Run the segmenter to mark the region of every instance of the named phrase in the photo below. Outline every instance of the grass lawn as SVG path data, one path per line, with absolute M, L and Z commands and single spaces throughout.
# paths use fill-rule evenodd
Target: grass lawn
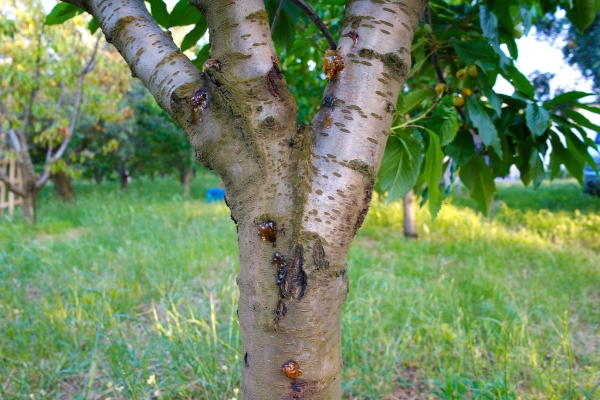
M 493 208 L 493 219 L 485 219 L 472 210 L 473 202 L 463 195 L 449 199 L 433 224 L 424 208 L 418 214 L 420 241 L 403 239 L 401 205 L 386 206 L 375 199 L 363 228 L 359 232 L 349 256 L 350 293 L 343 312 L 344 384 L 345 399 L 600 399 L 600 199 L 584 195 L 573 182 L 560 182 L 533 191 L 516 184 L 501 187 Z M 182 188 L 172 180 L 134 181 L 127 191 L 121 191 L 116 184 L 78 184 L 78 200 L 75 206 L 59 205 L 50 186 L 42 192 L 39 202 L 39 223 L 34 229 L 23 225 L 18 218 L 0 217 L 0 399 L 240 399 L 241 345 L 236 314 L 238 291 L 235 282 L 238 266 L 236 231 L 224 204 L 208 205 L 202 200 L 207 187 L 219 185 L 215 178 L 207 175 L 194 181 L 191 202 L 181 199 Z

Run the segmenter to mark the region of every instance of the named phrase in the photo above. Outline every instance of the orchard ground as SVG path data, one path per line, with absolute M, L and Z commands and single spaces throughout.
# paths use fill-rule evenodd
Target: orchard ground
M 350 292 L 343 312 L 344 392 L 347 399 L 483 398 L 488 399 L 599 399 L 600 391 L 600 199 L 584 195 L 574 182 L 565 181 L 530 190 L 518 184 L 501 186 L 491 220 L 480 217 L 464 194 L 448 199 L 434 225 L 423 207 L 418 213 L 419 242 L 403 239 L 401 204 L 386 205 L 375 198 L 364 227 L 360 230 L 349 255 Z M 39 223 L 34 229 L 21 224 L 19 215 L 0 219 L 0 399 L 240 399 L 241 343 L 236 314 L 238 291 L 235 283 L 238 266 L 236 230 L 225 204 L 205 204 L 205 189 L 219 184 L 213 176 L 204 176 L 194 181 L 191 201 L 183 201 L 181 186 L 170 180 L 136 181 L 124 192 L 113 183 L 76 185 L 79 198 L 75 206 L 59 204 L 50 186 L 39 197 Z

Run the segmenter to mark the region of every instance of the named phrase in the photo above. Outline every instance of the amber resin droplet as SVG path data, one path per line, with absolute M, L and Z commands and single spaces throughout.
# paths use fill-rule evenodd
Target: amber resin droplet
M 303 375 L 303 371 L 299 366 L 299 364 L 295 361 L 291 360 L 282 365 L 282 369 L 288 378 L 293 379 L 295 379 Z
M 328 113 L 324 122 L 324 124 L 325 128 L 329 129 L 331 126 L 333 120 L 333 116 L 329 113 Z
M 325 52 L 324 56 L 324 60 L 323 71 L 326 75 L 326 79 L 330 79 L 340 71 L 344 70 L 344 63 L 341 55 L 339 51 L 329 49 Z
M 273 221 L 265 221 L 259 225 L 258 229 L 259 235 L 263 241 L 267 241 L 275 244 L 276 241 L 277 231 L 276 223 Z

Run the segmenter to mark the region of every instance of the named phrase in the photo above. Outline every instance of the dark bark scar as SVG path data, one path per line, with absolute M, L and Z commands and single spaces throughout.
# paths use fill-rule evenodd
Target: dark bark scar
M 316 242 L 313 247 L 313 258 L 317 269 L 322 269 L 327 268 L 329 267 L 329 263 L 326 259 L 326 257 L 325 252 L 322 245 L 318 242 Z
M 266 76 L 267 85 L 271 94 L 279 101 L 283 101 L 283 98 L 279 92 L 278 85 L 277 87 L 277 82 L 283 78 L 283 75 L 281 71 L 274 58 L 272 58 L 273 65 L 271 69 Z
M 367 185 L 364 190 L 363 206 L 358 216 L 354 231 L 355 236 L 357 232 L 362 225 L 367 214 L 369 209 L 372 196 L 372 191 L 374 186 L 375 180 L 371 180 Z
M 316 392 L 317 386 L 317 382 L 309 380 L 296 379 L 291 382 L 288 386 L 288 390 L 289 400 L 301 400 L 306 398 L 312 395 Z

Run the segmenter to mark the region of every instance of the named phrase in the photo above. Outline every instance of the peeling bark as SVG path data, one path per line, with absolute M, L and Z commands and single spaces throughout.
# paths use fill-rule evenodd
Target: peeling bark
M 244 399 L 340 399 L 342 362 L 340 314 L 348 292 L 346 260 L 352 239 L 366 216 L 400 89 L 410 70 L 410 44 L 426 3 L 422 0 L 349 1 L 341 28 L 338 52 L 333 61 L 338 64 L 323 95 L 323 106 L 309 126 L 296 127 L 297 106 L 281 72 L 272 42 L 263 0 L 191 0 L 207 20 L 211 43 L 211 60 L 202 75 L 177 48 L 170 38 L 153 20 L 142 1 L 76 0 L 77 4 L 96 16 L 103 31 L 129 64 L 134 75 L 141 79 L 159 103 L 188 134 L 199 161 L 217 172 L 225 184 L 232 218 L 238 225 L 240 257 L 240 273 L 237 280 L 240 290 L 238 313 L 242 336 L 243 358 L 242 390 Z M 194 116 L 197 109 L 194 93 L 204 93 L 201 119 Z M 297 367 L 303 374 L 288 373 Z

